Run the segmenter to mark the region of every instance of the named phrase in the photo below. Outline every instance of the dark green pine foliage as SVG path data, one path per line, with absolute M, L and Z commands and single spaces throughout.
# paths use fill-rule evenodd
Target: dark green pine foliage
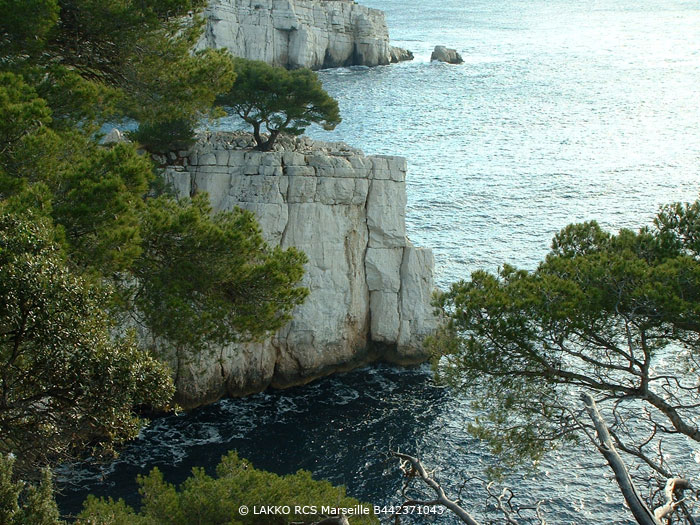
M 204 350 L 206 345 L 258 339 L 277 330 L 289 319 L 292 308 L 302 302 L 308 293 L 307 289 L 296 286 L 303 275 L 304 254 L 294 249 L 269 248 L 262 237 L 260 229 L 252 213 L 241 209 L 213 214 L 206 195 L 199 194 L 190 201 L 177 202 L 165 197 L 148 200 L 141 227 L 143 239 L 141 256 L 135 261 L 133 269 L 135 284 L 126 288 L 129 294 L 126 299 L 143 318 L 155 338 L 163 338 L 178 349 L 191 353 Z
M 648 459 L 656 457 L 655 440 L 643 441 L 663 429 L 667 439 L 687 438 L 700 442 L 697 415 L 698 392 L 696 384 L 700 343 L 700 202 L 689 205 L 674 204 L 661 210 L 651 228 L 610 234 L 593 222 L 568 226 L 554 238 L 551 251 L 535 271 L 524 271 L 506 265 L 495 274 L 479 270 L 436 297 L 435 303 L 446 316 L 440 331 L 426 343 L 434 353 L 439 377 L 470 394 L 480 415 L 469 427 L 510 463 L 536 460 L 563 440 L 574 439 L 586 418 L 578 395 L 582 390 L 596 397 L 623 449 L 636 450 Z
M 289 523 L 308 524 L 320 521 L 322 506 L 352 508 L 361 505 L 359 501 L 346 496 L 344 487 L 335 487 L 328 482 L 314 480 L 309 472 L 303 471 L 283 476 L 255 469 L 248 461 L 239 458 L 235 452 L 230 452 L 218 465 L 215 479 L 209 476 L 201 469 L 195 468 L 189 478 L 178 488 L 164 481 L 162 473 L 156 468 L 147 476 L 139 476 L 139 480 L 142 507 L 138 512 L 128 506 L 121 500 L 88 498 L 77 521 L 77 525 L 189 525 L 193 524 L 212 525 L 285 525 Z M 290 505 L 290 513 L 277 515 L 254 513 L 253 506 L 260 508 L 264 505 L 281 506 Z M 379 523 L 370 506 L 366 504 L 368 515 L 353 517 L 349 520 L 352 525 L 373 525 Z M 317 511 L 304 513 L 294 511 L 294 506 L 316 506 Z M 248 514 L 240 514 L 239 509 L 244 503 L 249 509 Z
M 270 151 L 280 133 L 299 135 L 312 123 L 316 123 L 331 131 L 341 121 L 337 101 L 328 95 L 315 73 L 307 69 L 287 70 L 283 68 L 270 66 L 264 62 L 241 59 L 235 59 L 236 81 L 231 90 L 218 98 L 218 103 L 231 109 L 253 128 L 253 134 L 259 150 Z M 268 133 L 267 139 L 262 137 L 263 125 Z
M 213 213 L 203 196 L 178 203 L 165 197 L 154 198 L 152 189 L 157 175 L 149 155 L 132 143 L 101 147 L 98 131 L 103 124 L 132 118 L 140 124 L 135 136 L 154 151 L 189 144 L 195 122 L 218 111 L 212 108 L 216 93 L 229 91 L 235 78 L 231 58 L 219 51 L 190 52 L 203 26 L 197 12 L 204 3 L 185 0 L 0 0 L 0 167 L 0 394 L 0 454 L 15 454 L 14 475 L 36 476 L 42 466 L 87 452 L 104 453 L 137 433 L 141 424 L 134 407 L 166 408 L 174 393 L 169 371 L 153 358 L 155 350 L 171 344 L 181 352 L 197 353 L 209 344 L 258 338 L 280 327 L 307 292 L 299 286 L 305 259 L 299 251 L 272 249 L 265 245 L 251 215 L 245 212 Z M 136 320 L 160 341 L 158 346 L 124 332 Z
M 209 50 L 190 52 L 202 31 L 203 21 L 196 13 L 206 2 L 197 0 L 141 1 L 129 0 L 111 2 L 100 0 L 0 0 L 0 10 L 5 13 L 0 24 L 0 54 L 3 58 L 2 69 L 22 76 L 53 109 L 54 127 L 79 125 L 84 130 L 88 125 L 126 117 L 136 120 L 142 127 L 138 135 L 146 145 L 155 144 L 162 146 L 167 140 L 155 132 L 170 129 L 169 123 L 179 123 L 178 145 L 189 142 L 194 126 L 201 117 L 211 115 L 215 95 L 229 89 L 235 77 L 230 59 L 225 52 Z
M 139 349 L 131 336 L 114 336 L 114 327 L 103 310 L 108 296 L 102 287 L 73 272 L 59 245 L 54 242 L 55 234 L 48 219 L 30 215 L 1 214 L 0 219 L 0 392 L 0 453 L 12 453 L 17 457 L 15 471 L 22 475 L 32 475 L 38 466 L 73 457 L 74 452 L 90 444 L 108 453 L 112 445 L 134 436 L 141 425 L 131 408 L 140 405 L 163 409 L 170 401 L 173 391 L 168 368 Z

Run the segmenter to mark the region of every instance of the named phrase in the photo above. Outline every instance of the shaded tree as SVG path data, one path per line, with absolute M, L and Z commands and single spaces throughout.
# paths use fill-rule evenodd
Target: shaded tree
M 0 217 L 0 453 L 12 453 L 16 456 L 15 473 L 31 476 L 37 467 L 73 457 L 74 452 L 89 444 L 94 446 L 102 440 L 101 450 L 108 451 L 112 445 L 135 436 L 142 424 L 132 408 L 144 404 L 158 409 L 167 406 L 174 391 L 167 367 L 141 351 L 130 337 L 112 336 L 112 326 L 103 308 L 106 294 L 99 285 L 71 272 L 59 246 L 53 242 L 54 235 L 48 220 L 33 216 L 23 217 L 4 213 Z
M 299 135 L 312 123 L 321 124 L 325 129 L 332 130 L 341 120 L 337 102 L 327 94 L 315 73 L 307 69 L 287 70 L 283 68 L 271 66 L 264 62 L 241 59 L 235 59 L 236 80 L 229 92 L 218 97 L 218 103 L 231 109 L 241 118 L 253 128 L 253 133 L 258 149 L 264 151 L 270 151 L 280 133 Z M 268 133 L 268 138 L 264 139 L 261 133 L 263 124 Z
M 176 348 L 180 357 L 203 351 L 207 345 L 259 339 L 274 332 L 290 319 L 290 311 L 308 295 L 308 289 L 297 286 L 301 280 L 306 256 L 295 249 L 269 248 L 251 211 L 237 210 L 213 214 L 207 196 L 201 193 L 190 200 L 176 202 L 166 197 L 148 200 L 141 227 L 143 239 L 141 255 L 135 261 L 131 275 L 136 279 L 123 283 L 123 297 L 137 320 L 142 320 L 155 340 L 159 338 Z
M 190 51 L 203 26 L 198 14 L 204 1 L 98 0 L 0 0 L 0 57 L 0 209 L 3 219 L 0 288 L 4 305 L 0 306 L 0 357 L 4 373 L 0 411 L 0 453 L 16 454 L 15 475 L 36 474 L 41 466 L 87 451 L 101 452 L 135 435 L 141 423 L 133 409 L 138 406 L 167 407 L 173 393 L 168 370 L 152 358 L 152 348 L 139 347 L 120 322 L 127 316 L 135 317 L 162 340 L 195 351 L 210 343 L 243 336 L 261 336 L 280 325 L 307 292 L 297 286 L 303 271 L 303 256 L 294 250 L 271 250 L 265 245 L 251 215 L 240 212 L 216 214 L 201 199 L 177 203 L 164 197 L 154 199 L 151 190 L 158 174 L 151 160 L 135 144 L 99 145 L 99 129 L 104 123 L 132 119 L 140 126 L 136 136 L 152 150 L 175 148 L 191 140 L 193 125 L 203 116 L 212 115 L 215 94 L 229 89 L 235 77 L 232 61 L 223 51 Z M 209 267 L 187 262 L 193 258 Z M 24 328 L 22 318 L 35 324 Z
M 159 138 L 152 133 L 163 129 L 163 124 L 176 120 L 187 124 L 187 139 L 191 138 L 194 126 L 201 117 L 211 114 L 215 95 L 229 89 L 235 77 L 229 56 L 223 51 L 206 50 L 191 52 L 204 26 L 198 11 L 207 3 L 202 0 L 137 1 L 110 2 L 103 0 L 1 0 L 0 8 L 5 15 L 0 23 L 0 53 L 3 57 L 2 69 L 22 76 L 53 109 L 53 128 L 80 126 L 83 131 L 111 120 L 129 118 L 145 126 L 151 134 L 142 132 L 141 137 L 147 144 Z

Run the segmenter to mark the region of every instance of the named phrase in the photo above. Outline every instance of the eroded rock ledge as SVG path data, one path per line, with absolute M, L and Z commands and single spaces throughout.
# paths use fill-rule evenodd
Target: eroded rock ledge
M 433 258 L 431 250 L 412 246 L 405 234 L 406 160 L 397 156 L 366 156 L 342 143 L 316 143 L 307 138 L 282 139 L 273 152 L 250 151 L 251 137 L 240 133 L 219 133 L 203 137 L 191 151 L 169 161 L 174 164 L 164 171 L 179 197 L 188 196 L 197 191 L 207 191 L 215 210 L 229 210 L 236 206 L 255 211 L 268 242 L 285 247 L 296 246 L 309 256 L 304 283 L 311 292 L 305 303 L 296 309 L 291 322 L 267 342 L 212 349 L 212 353 L 189 362 L 173 363 L 177 371 L 178 401 L 187 408 L 207 403 L 226 395 L 237 396 L 260 391 L 270 386 L 284 388 L 379 359 L 401 364 L 417 363 L 428 358 L 420 342 L 436 325 L 429 302 L 433 289 Z
M 410 52 L 390 45 L 387 25 L 382 11 L 361 6 L 350 0 L 212 0 L 205 11 L 206 29 L 198 47 L 227 48 L 233 55 L 254 60 L 261 60 L 273 65 L 290 68 L 306 67 L 315 69 L 356 65 L 375 66 L 414 58 Z

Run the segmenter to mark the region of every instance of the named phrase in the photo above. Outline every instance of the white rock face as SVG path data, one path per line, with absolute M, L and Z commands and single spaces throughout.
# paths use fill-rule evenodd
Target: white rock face
M 431 250 L 413 247 L 405 236 L 405 158 L 384 156 L 367 156 L 341 143 L 315 143 L 306 138 L 282 140 L 276 151 L 263 153 L 240 148 L 251 143 L 246 135 L 218 133 L 201 142 L 178 165 L 167 168 L 166 177 L 180 197 L 190 196 L 193 191 L 207 191 L 215 209 L 229 210 L 237 206 L 255 212 L 268 242 L 285 247 L 294 246 L 305 252 L 309 259 L 303 284 L 310 289 L 310 296 L 293 312 L 293 320 L 268 342 L 216 349 L 196 362 L 178 363 L 178 401 L 185 407 L 195 406 L 227 394 L 236 396 L 263 390 L 269 386 L 284 387 L 304 383 L 318 377 L 378 359 L 407 364 L 427 359 L 421 340 L 437 326 L 429 303 L 433 288 L 433 258 Z
M 226 48 L 234 55 L 255 60 L 261 60 L 274 65 L 290 68 L 308 67 L 314 69 L 355 65 L 374 66 L 414 58 L 410 52 L 390 46 L 388 32 L 383 12 L 359 5 L 349 0 L 212 0 L 205 11 L 206 29 L 198 47 Z

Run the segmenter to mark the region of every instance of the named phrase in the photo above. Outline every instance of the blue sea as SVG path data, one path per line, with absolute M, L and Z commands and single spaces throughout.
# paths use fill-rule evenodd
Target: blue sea
M 531 270 L 547 252 L 553 234 L 568 223 L 595 219 L 609 230 L 644 226 L 664 203 L 696 200 L 700 189 L 700 1 L 617 0 L 578 2 L 567 0 L 361 0 L 363 4 L 385 11 L 393 43 L 416 53 L 414 61 L 377 68 L 345 68 L 319 72 L 326 90 L 339 100 L 343 121 L 332 133 L 310 128 L 312 138 L 346 142 L 371 154 L 402 155 L 408 159 L 408 235 L 416 245 L 434 248 L 437 284 L 442 288 L 480 268 L 494 270 L 505 262 Z M 467 399 L 434 385 L 428 368 L 405 370 L 380 365 L 323 380 L 304 387 L 224 401 L 189 414 L 164 418 L 153 423 L 117 462 L 103 469 L 82 467 L 67 474 L 61 504 L 68 512 L 76 510 L 87 492 L 135 500 L 135 476 L 157 465 L 173 483 L 184 480 L 192 466 L 213 467 L 227 450 L 236 449 L 256 465 L 282 474 L 308 468 L 316 475 L 347 486 L 349 494 L 377 504 L 398 504 L 401 479 L 396 464 L 386 453 L 390 446 L 421 456 L 453 495 L 467 479 L 463 503 L 479 515 L 488 515 L 480 476 L 495 460 L 465 430 L 474 416 Z M 523 504 L 542 500 L 548 523 L 633 524 L 633 519 L 620 502 L 619 491 L 601 457 L 585 448 L 550 455 L 538 471 L 514 471 L 507 481 Z M 465 58 L 462 65 L 429 62 L 435 44 L 455 48 Z M 447 514 L 419 520 L 423 523 L 455 523 Z M 692 462 L 692 447 L 677 451 Z

